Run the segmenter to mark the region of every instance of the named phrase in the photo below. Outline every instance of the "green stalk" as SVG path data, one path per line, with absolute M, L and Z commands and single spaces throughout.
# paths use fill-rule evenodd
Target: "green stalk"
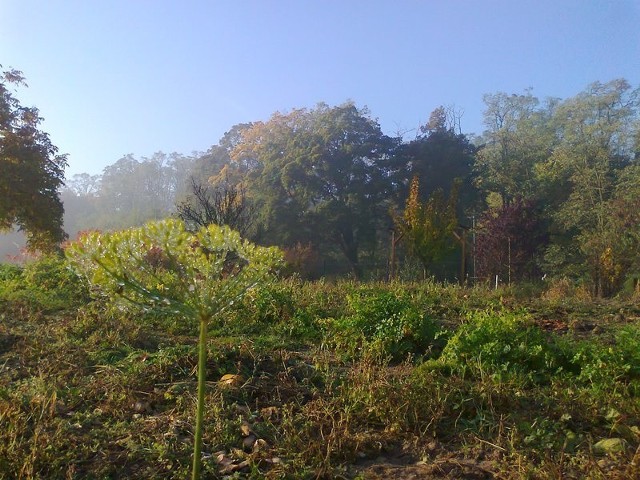
M 203 424 L 204 414 L 204 403 L 206 380 L 207 324 L 207 318 L 200 318 L 199 350 L 198 363 L 198 391 L 194 451 L 192 474 L 192 480 L 199 480 L 201 475 L 202 451 Z

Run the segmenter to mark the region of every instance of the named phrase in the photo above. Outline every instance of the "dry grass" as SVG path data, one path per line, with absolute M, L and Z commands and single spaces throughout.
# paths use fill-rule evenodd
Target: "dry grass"
M 329 319 L 343 313 L 345 294 L 359 286 L 298 284 L 289 281 L 260 304 L 248 305 L 242 312 L 247 322 L 231 325 L 225 338 L 221 329 L 209 344 L 208 391 L 204 445 L 206 478 L 411 478 L 544 478 L 631 479 L 640 477 L 638 381 L 630 373 L 605 386 L 582 383 L 565 371 L 538 385 L 515 373 L 501 372 L 481 359 L 462 372 L 427 357 L 391 363 L 385 352 L 373 347 L 354 357 L 333 350 Z M 188 477 L 191 461 L 195 391 L 196 339 L 187 328 L 166 328 L 165 319 L 120 313 L 97 303 L 50 312 L 15 301 L 0 300 L 0 479 L 83 479 L 87 478 L 176 479 Z M 622 326 L 637 325 L 640 307 L 637 303 L 564 302 L 548 297 L 526 301 L 535 325 L 541 325 L 549 336 L 561 336 L 566 342 L 599 336 L 609 343 Z M 456 287 L 397 285 L 385 288 L 410 291 L 418 307 L 453 329 L 470 311 L 521 308 L 523 303 L 509 292 L 464 291 Z M 596 455 L 592 447 L 599 439 L 624 435 L 627 448 L 619 453 Z M 217 382 L 223 374 L 237 374 L 242 382 L 227 385 Z M 565 322 L 567 329 L 555 329 L 549 322 Z

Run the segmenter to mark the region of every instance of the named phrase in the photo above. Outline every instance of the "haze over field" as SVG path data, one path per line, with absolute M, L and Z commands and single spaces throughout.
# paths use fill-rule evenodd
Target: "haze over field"
M 408 1 L 289 1 L 189 2 L 116 0 L 111 2 L 6 0 L 0 3 L 0 63 L 23 71 L 30 87 L 19 92 L 23 105 L 38 107 L 46 121 L 42 124 L 62 153 L 69 153 L 67 176 L 80 173 L 96 174 L 125 155 L 149 156 L 158 151 L 188 153 L 207 150 L 234 124 L 267 119 L 273 112 L 313 106 L 319 101 L 337 105 L 349 99 L 369 108 L 388 136 L 404 131 L 410 139 L 436 106 L 454 104 L 464 112 L 461 124 L 464 133 L 482 134 L 482 94 L 500 91 L 519 93 L 531 86 L 536 97 L 569 97 L 593 82 L 625 78 L 633 85 L 640 83 L 640 4 L 636 1 L 558 1 L 514 2 L 509 0 L 432 2 Z
M 640 3 L 636 0 L 421 0 L 170 0 L 0 0 L 0 461 L 0 479 L 79 478 L 181 479 L 222 478 L 502 478 L 640 478 Z
M 227 224 L 258 243 L 278 246 L 305 276 L 352 275 L 358 278 L 394 277 L 396 259 L 405 271 L 450 280 L 481 279 L 534 280 L 548 274 L 588 281 L 597 295 L 611 295 L 633 279 L 640 267 L 637 193 L 640 189 L 640 118 L 638 4 L 631 2 L 544 2 L 526 6 L 509 2 L 399 2 L 305 2 L 194 3 L 188 9 L 169 2 L 43 5 L 27 2 L 7 2 L 2 11 L 9 21 L 0 48 L 3 69 L 20 68 L 32 88 L 25 88 L 17 72 L 3 74 L 2 102 L 11 114 L 2 119 L 4 176 L 0 189 L 7 200 L 0 210 L 3 229 L 17 225 L 31 233 L 31 247 L 48 247 L 87 229 L 115 230 L 177 215 L 191 225 Z M 398 252 L 388 250 L 396 231 L 402 239 Z M 15 236 L 4 239 L 9 250 L 16 251 Z M 32 104 L 46 120 L 38 123 Z M 29 136 L 41 129 L 50 136 Z M 473 229 L 473 245 L 464 237 Z

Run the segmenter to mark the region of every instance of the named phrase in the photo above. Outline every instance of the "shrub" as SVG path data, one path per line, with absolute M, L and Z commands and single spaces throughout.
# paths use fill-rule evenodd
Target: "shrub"
M 52 255 L 42 257 L 29 263 L 23 268 L 11 265 L 3 265 L 0 269 L 0 297 L 6 300 L 26 306 L 32 309 L 50 311 L 61 310 L 84 302 L 88 299 L 86 287 L 79 278 L 69 269 L 66 261 L 58 256 Z
M 356 292 L 347 296 L 348 310 L 350 314 L 341 318 L 335 322 L 338 338 L 338 343 L 347 347 L 352 352 L 360 346 L 380 348 L 383 352 L 398 360 L 409 354 L 425 354 L 433 344 L 441 331 L 438 325 L 412 304 L 409 297 L 400 295 L 389 291 L 373 289 Z
M 481 371 L 494 374 L 522 374 L 535 382 L 546 381 L 553 375 L 573 367 L 570 360 L 571 356 L 548 338 L 543 331 L 530 323 L 527 313 L 505 311 L 497 312 L 488 311 L 472 313 L 467 321 L 461 325 L 445 346 L 439 362 L 463 373 L 468 371 L 477 375 Z
M 640 326 L 628 325 L 617 331 L 610 345 L 600 340 L 593 340 L 582 342 L 577 348 L 572 361 L 580 370 L 578 380 L 587 383 L 596 390 L 611 392 L 626 384 L 637 393 L 640 393 L 640 349 L 637 344 L 640 337 Z
M 20 277 L 22 273 L 22 268 L 14 264 L 0 264 L 0 282 L 5 282 L 10 280 L 14 280 Z
M 67 247 L 66 254 L 74 268 L 102 293 L 115 301 L 121 300 L 124 308 L 133 306 L 169 312 L 199 324 L 198 357 L 198 395 L 195 434 L 192 479 L 200 478 L 203 427 L 208 329 L 212 323 L 225 324 L 220 320 L 221 313 L 241 300 L 248 291 L 265 282 L 281 262 L 281 253 L 275 248 L 258 247 L 241 238 L 239 234 L 226 227 L 210 225 L 192 233 L 188 231 L 184 223 L 177 220 L 165 220 L 157 222 L 150 222 L 141 227 L 108 234 L 90 233 Z

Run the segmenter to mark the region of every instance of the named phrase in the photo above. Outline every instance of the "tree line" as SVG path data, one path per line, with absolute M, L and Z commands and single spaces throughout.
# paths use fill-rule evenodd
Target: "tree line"
M 306 277 L 349 274 L 362 279 L 408 275 L 410 271 L 463 281 L 517 282 L 564 276 L 582 282 L 597 295 L 612 295 L 640 275 L 640 92 L 623 79 L 593 84 L 569 99 L 537 99 L 530 90 L 519 94 L 496 93 L 484 95 L 484 133 L 474 139 L 460 132 L 460 116 L 451 108 L 438 107 L 412 139 L 385 135 L 369 111 L 350 102 L 335 106 L 323 104 L 274 114 L 267 120 L 235 125 L 208 151 L 189 155 L 157 153 L 150 157 L 125 156 L 98 175 L 74 175 L 58 193 L 65 210 L 64 229 L 73 236 L 78 230 L 123 228 L 170 216 L 180 216 L 192 229 L 208 223 L 226 223 L 260 244 L 281 246 L 291 268 Z M 3 209 L 3 226 L 18 225 L 28 231 L 35 230 L 27 215 Z M 19 205 L 16 182 L 3 180 L 11 204 Z M 64 159 L 51 150 L 48 160 L 59 166 Z M 60 181 L 60 170 L 52 175 Z

